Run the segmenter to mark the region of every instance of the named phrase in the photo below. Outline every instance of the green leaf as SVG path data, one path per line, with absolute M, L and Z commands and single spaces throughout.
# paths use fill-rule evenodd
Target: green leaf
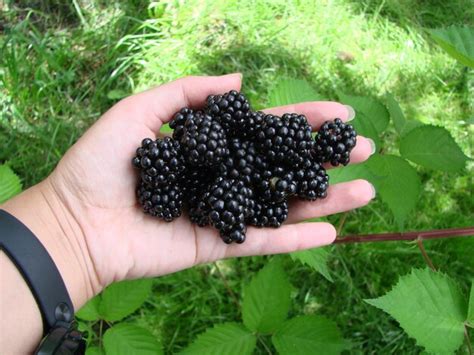
M 327 263 L 330 256 L 331 255 L 328 248 L 324 248 L 320 247 L 322 248 L 317 248 L 299 251 L 290 253 L 291 258 L 294 260 L 299 260 L 301 263 L 309 266 L 326 278 L 329 281 L 333 282 Z
M 112 284 L 105 289 L 102 294 L 102 298 L 99 309 L 100 313 L 105 320 L 110 321 L 117 321 L 122 319 L 132 313 L 142 305 L 151 292 L 152 283 L 152 279 L 138 279 L 140 280 L 124 281 Z
M 132 354 L 136 355 L 155 354 L 163 354 L 160 343 L 156 339 L 148 330 L 131 324 L 121 323 L 108 329 L 104 335 L 103 342 L 106 354 L 119 355 L 127 355 Z
M 199 335 L 195 341 L 186 349 L 180 354 L 185 354 L 228 355 L 252 354 L 255 348 L 257 339 L 255 335 L 250 332 L 240 324 L 234 323 L 225 323 L 217 325 L 212 328 L 206 330 L 203 334 Z
M 357 179 L 365 179 L 373 183 L 374 180 L 384 178 L 373 174 L 368 165 L 368 161 L 360 164 L 352 164 L 344 167 L 334 168 L 327 171 L 329 178 L 330 184 L 335 184 L 343 182 L 351 181 Z
M 424 125 L 420 122 L 415 120 L 406 120 L 406 119 L 398 103 L 395 99 L 392 94 L 388 93 L 386 95 L 387 108 L 389 112 L 395 127 L 395 128 L 401 137 L 406 134 L 414 128 Z
M 472 68 L 474 68 L 474 28 L 466 27 L 460 27 L 452 26 L 452 27 L 428 30 L 434 40 L 451 56 L 463 64 Z
M 123 98 L 129 95 L 129 93 L 124 90 L 118 89 L 114 89 L 116 90 L 112 90 L 107 93 L 107 98 L 113 100 L 118 100 Z
M 160 132 L 163 133 L 169 133 L 173 132 L 173 129 L 170 128 L 168 123 L 161 125 Z
M 273 87 L 269 94 L 269 106 L 271 107 L 291 104 L 296 103 L 322 100 L 323 98 L 314 89 L 308 82 L 304 80 L 292 79 L 282 79 Z
M 86 355 L 103 355 L 104 353 L 99 347 L 93 346 L 91 347 L 87 347 L 85 354 Z
M 75 314 L 78 318 L 89 321 L 94 321 L 100 319 L 100 314 L 99 310 L 101 299 L 100 295 L 97 295 L 91 299 L 82 307 Z
M 392 212 L 396 221 L 401 228 L 406 218 L 416 205 L 421 188 L 421 183 L 416 171 L 407 161 L 399 157 L 391 155 L 374 155 L 367 161 L 367 165 L 372 175 L 378 178 L 368 180 L 375 186 L 378 195 L 388 206 Z
M 371 138 L 375 141 L 377 148 L 380 148 L 381 144 L 379 136 L 388 126 L 390 117 L 387 109 L 379 100 L 369 97 L 347 95 L 338 91 L 338 98 L 345 104 L 352 106 L 356 112 L 356 118 L 351 122 L 358 132 L 360 134 Z
M 9 199 L 15 195 L 21 192 L 22 186 L 21 182 L 19 178 L 11 169 L 7 164 L 2 164 L 0 167 L 0 203 L 1 203 Z
M 426 269 L 413 269 L 411 274 L 401 277 L 393 289 L 383 296 L 376 299 L 365 300 L 370 304 L 387 312 L 398 321 L 407 334 L 415 339 L 419 345 L 424 347 L 429 353 L 453 353 L 463 343 L 464 324 L 467 307 L 466 301 L 457 285 L 446 275 Z
M 464 168 L 465 163 L 468 159 L 454 140 L 450 134 L 445 128 L 427 125 L 416 128 L 403 137 L 400 143 L 400 152 L 402 156 L 418 164 L 431 169 L 453 172 L 459 172 Z
M 288 354 L 293 355 L 319 354 L 323 355 L 328 354 L 339 354 L 348 347 L 347 343 L 342 337 L 339 330 L 334 322 L 321 316 L 307 315 L 290 319 L 283 324 L 272 337 L 272 341 L 276 349 L 280 355 Z
M 280 262 L 273 260 L 260 270 L 257 274 L 245 288 L 242 307 L 243 321 L 246 327 L 253 331 L 257 331 L 263 333 L 269 333 L 277 329 L 280 324 L 285 320 L 290 306 L 290 298 L 291 286 L 283 269 Z
M 468 314 L 467 319 L 467 323 L 469 326 L 474 328 L 474 277 L 471 281 L 471 288 L 469 301 Z

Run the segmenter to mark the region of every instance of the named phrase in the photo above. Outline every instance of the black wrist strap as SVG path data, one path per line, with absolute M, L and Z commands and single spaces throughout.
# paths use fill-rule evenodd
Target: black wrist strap
M 74 308 L 63 280 L 54 262 L 42 244 L 28 228 L 16 218 L 5 211 L 0 210 L 0 250 L 4 250 L 11 260 L 16 266 L 28 285 L 40 309 L 43 321 L 43 332 L 49 335 L 43 340 L 42 344 L 46 343 L 50 344 L 52 339 L 61 339 L 72 341 L 82 338 L 75 331 Z M 40 348 L 37 353 L 46 354 L 53 354 L 60 350 L 61 343 L 56 346 L 50 345 L 50 349 L 57 348 L 51 352 L 42 352 Z M 58 337 L 58 329 L 64 329 L 65 333 Z M 75 332 L 70 340 L 70 332 Z

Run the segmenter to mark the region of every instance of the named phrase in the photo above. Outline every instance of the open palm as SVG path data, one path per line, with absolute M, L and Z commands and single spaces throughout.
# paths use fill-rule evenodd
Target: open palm
M 249 227 L 245 244 L 224 245 L 214 228 L 199 228 L 183 216 L 170 223 L 145 215 L 137 204 L 135 193 L 137 176 L 130 163 L 136 148 L 144 137 L 155 138 L 162 124 L 169 120 L 181 107 L 200 107 L 208 95 L 240 89 L 241 77 L 238 73 L 219 77 L 188 77 L 124 99 L 103 115 L 67 153 L 49 179 L 60 198 L 81 227 L 98 278 L 102 286 L 121 279 L 160 275 L 174 272 L 197 264 L 235 256 L 280 253 L 326 245 L 332 242 L 336 236 L 335 228 L 327 223 L 296 223 L 312 217 L 317 217 L 356 208 L 367 204 L 374 196 L 373 187 L 363 179 L 331 186 L 326 199 L 313 202 L 299 201 L 290 207 L 290 214 L 286 223 L 279 229 L 260 229 Z M 312 126 L 316 128 L 325 120 L 339 117 L 345 121 L 350 113 L 345 106 L 334 102 L 311 102 L 265 110 L 273 113 L 296 112 L 306 115 Z M 351 155 L 352 162 L 359 162 L 368 158 L 372 150 L 370 142 L 359 136 L 357 144 Z

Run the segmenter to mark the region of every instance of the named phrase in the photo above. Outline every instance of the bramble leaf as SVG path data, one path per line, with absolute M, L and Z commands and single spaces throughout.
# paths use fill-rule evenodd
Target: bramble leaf
M 9 199 L 15 195 L 21 192 L 22 186 L 20 179 L 7 164 L 2 164 L 0 167 L 0 203 L 1 203 Z
M 395 99 L 392 94 L 388 93 L 386 96 L 387 108 L 389 112 L 395 127 L 400 136 L 404 136 L 413 129 L 419 126 L 424 125 L 420 122 L 415 120 L 407 120 L 404 115 L 398 103 Z
M 451 26 L 453 27 L 434 29 L 428 30 L 433 39 L 451 56 L 463 64 L 472 68 L 474 68 L 474 28 L 470 27 L 463 27 Z
M 329 281 L 333 282 L 327 263 L 330 256 L 331 255 L 328 248 L 324 248 L 320 247 L 320 248 L 309 249 L 290 253 L 291 258 L 294 260 L 299 260 L 301 263 L 309 266 L 326 278 Z
M 103 319 L 110 321 L 118 321 L 132 313 L 142 305 L 151 292 L 152 283 L 152 279 L 138 279 L 140 280 L 123 281 L 112 284 L 105 289 L 102 293 L 99 311 Z
M 242 308 L 243 321 L 246 327 L 253 331 L 257 331 L 263 333 L 269 333 L 277 329 L 280 324 L 286 319 L 290 304 L 290 298 L 291 286 L 281 264 L 274 260 L 270 262 L 255 275 L 249 284 L 245 287 Z
M 429 269 L 413 269 L 409 275 L 402 276 L 392 290 L 379 298 L 366 300 L 370 304 L 385 311 L 397 320 L 402 328 L 430 353 L 454 353 L 463 342 L 464 328 L 464 323 L 467 311 L 467 304 L 458 286 L 447 276 L 438 272 L 434 272 Z
M 79 318 L 85 320 L 89 321 L 93 321 L 97 320 L 101 318 L 99 310 L 101 300 L 101 296 L 97 295 L 91 299 L 83 306 L 77 311 L 75 315 Z
M 121 355 L 127 355 L 131 354 L 138 355 L 146 355 L 150 354 L 158 355 L 163 353 L 160 343 L 156 339 L 148 330 L 132 324 L 121 323 L 108 329 L 105 333 L 103 338 L 103 342 L 106 354 Z
M 400 146 L 400 152 L 402 156 L 411 161 L 418 164 L 431 169 L 452 172 L 459 172 L 464 168 L 465 164 L 468 159 L 454 140 L 450 134 L 445 128 L 427 125 L 425 125 L 414 129 L 401 139 Z
M 272 341 L 279 354 L 283 355 L 327 354 L 339 354 L 348 347 L 348 344 L 342 337 L 339 330 L 334 322 L 321 316 L 307 315 L 296 317 L 286 321 L 277 331 L 272 337 Z
M 186 349 L 181 354 L 192 355 L 190 354 L 225 355 L 239 355 L 252 354 L 256 345 L 256 336 L 246 329 L 241 324 L 233 323 L 223 323 L 225 324 L 220 324 L 206 330 L 203 334 L 199 335 L 195 341 Z
M 314 89 L 307 81 L 298 79 L 282 79 L 276 83 L 276 84 L 271 90 L 269 94 L 269 106 L 271 107 L 291 104 L 296 103 L 321 100 L 323 99 L 321 95 L 317 93 Z

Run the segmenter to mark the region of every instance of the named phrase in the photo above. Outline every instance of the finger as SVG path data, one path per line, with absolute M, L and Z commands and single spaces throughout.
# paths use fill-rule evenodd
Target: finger
M 330 223 L 305 223 L 297 224 L 285 225 L 277 229 L 269 228 L 264 228 L 260 229 L 252 227 L 248 229 L 245 243 L 241 244 L 233 244 L 227 247 L 225 257 L 234 257 L 285 253 L 327 245 L 333 242 L 336 236 L 335 228 Z
M 238 73 L 221 76 L 190 76 L 173 81 L 135 95 L 129 97 L 121 101 L 118 106 L 123 110 L 133 111 L 133 118 L 142 120 L 152 131 L 158 131 L 162 124 L 169 121 L 177 111 L 183 107 L 200 108 L 204 105 L 207 97 L 212 94 L 220 94 L 233 90 L 240 90 L 242 75 Z
M 328 190 L 327 198 L 314 201 L 308 201 L 298 200 L 293 202 L 289 209 L 288 223 L 293 223 L 312 218 L 320 217 L 341 212 L 347 211 L 367 205 L 375 196 L 375 190 L 372 184 L 365 180 L 359 179 L 353 181 L 331 185 Z
M 332 120 L 339 117 L 342 120 L 347 122 L 355 117 L 355 110 L 351 107 L 337 102 L 327 101 L 318 101 L 316 102 L 308 102 L 288 105 L 266 109 L 263 111 L 266 113 L 272 114 L 280 116 L 286 113 L 295 113 L 302 114 L 306 116 L 310 125 L 315 129 L 316 129 L 323 123 L 328 120 Z
M 366 160 L 375 153 L 376 149 L 374 141 L 372 139 L 361 136 L 357 136 L 357 141 L 356 145 L 353 149 L 350 154 L 350 164 L 360 163 Z M 323 165 L 327 169 L 335 168 L 329 162 Z

